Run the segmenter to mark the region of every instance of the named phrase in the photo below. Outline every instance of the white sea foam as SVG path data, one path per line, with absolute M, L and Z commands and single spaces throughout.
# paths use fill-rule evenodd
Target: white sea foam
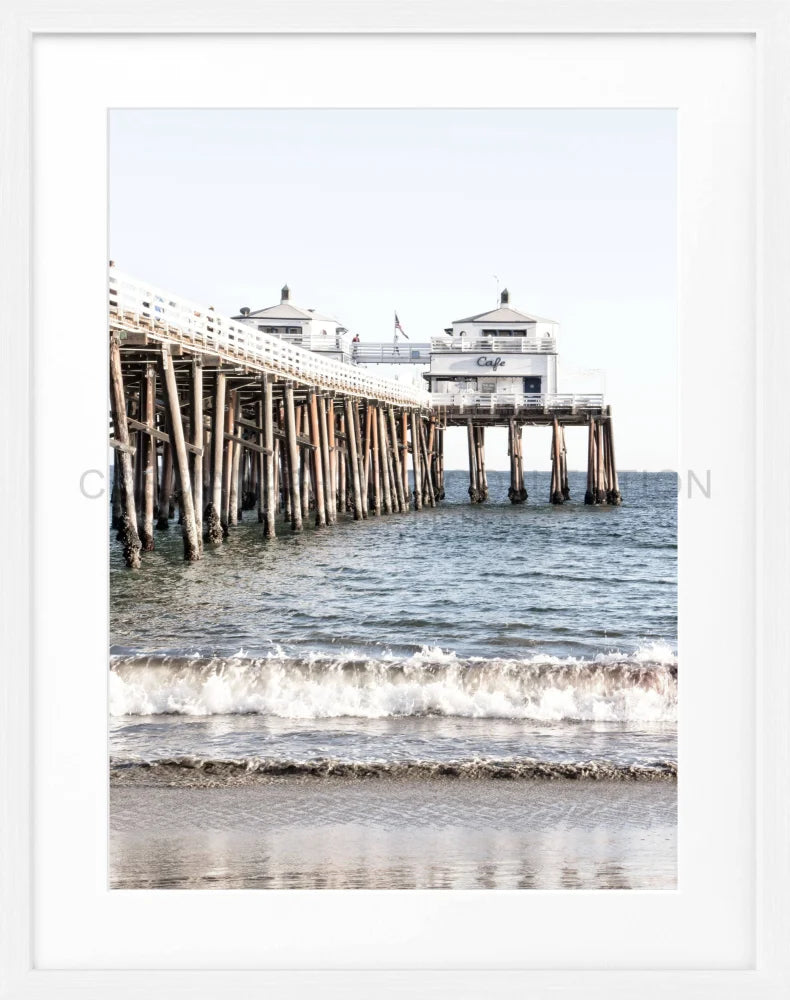
M 197 716 L 250 713 L 297 719 L 344 717 L 377 718 L 422 715 L 525 719 L 548 721 L 675 722 L 677 702 L 677 662 L 671 648 L 655 643 L 631 654 L 607 653 L 588 660 L 540 655 L 519 659 L 461 659 L 451 652 L 428 646 L 408 658 L 386 657 L 376 660 L 350 654 L 332 657 L 316 653 L 301 659 L 285 656 L 280 650 L 264 658 L 247 658 L 242 651 L 231 657 L 201 658 L 173 656 L 118 656 L 111 661 L 110 710 L 114 716 L 176 713 Z

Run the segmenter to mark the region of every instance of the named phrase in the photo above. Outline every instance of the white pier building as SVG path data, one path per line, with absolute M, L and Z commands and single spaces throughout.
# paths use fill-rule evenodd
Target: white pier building
M 442 405 L 442 396 L 472 393 L 520 395 L 544 395 L 557 393 L 557 323 L 515 310 L 509 303 L 509 294 L 506 288 L 501 294 L 500 303 L 496 309 L 454 321 L 443 337 L 434 338 L 431 343 L 429 370 L 426 375 L 431 393 L 437 395 L 436 403 Z
M 293 304 L 290 299 L 290 289 L 286 283 L 281 290 L 280 303 L 254 311 L 244 306 L 233 319 L 254 327 L 260 332 L 274 336 L 293 344 L 345 362 L 351 361 L 348 347 L 349 341 L 348 331 L 336 319 L 317 312 L 313 308 L 304 309 Z

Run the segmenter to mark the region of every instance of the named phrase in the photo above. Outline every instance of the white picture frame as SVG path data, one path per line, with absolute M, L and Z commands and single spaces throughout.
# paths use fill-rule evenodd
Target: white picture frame
M 1 578 L 3 631 L 0 717 L 3 745 L 0 775 L 0 974 L 0 997 L 113 996 L 245 996 L 267 990 L 278 996 L 392 996 L 407 993 L 436 996 L 529 996 L 598 997 L 677 994 L 682 997 L 780 997 L 790 991 L 788 897 L 788 742 L 785 735 L 790 711 L 786 615 L 790 543 L 785 506 L 790 486 L 782 428 L 783 379 L 789 368 L 790 299 L 784 288 L 790 274 L 790 79 L 790 19 L 782 0 L 669 4 L 635 0 L 597 3 L 505 0 L 493 9 L 480 2 L 457 4 L 415 2 L 269 4 L 256 10 L 239 3 L 196 3 L 186 11 L 170 0 L 155 5 L 76 3 L 65 12 L 21 0 L 10 0 L 2 14 L 0 150 L 2 154 L 2 293 L 4 324 L 2 415 L 4 571 Z M 498 968 L 299 969 L 295 963 L 282 968 L 175 968 L 41 967 L 35 948 L 34 848 L 40 832 L 33 823 L 32 790 L 36 727 L 32 665 L 44 638 L 32 629 L 42 581 L 32 570 L 40 555 L 35 526 L 27 521 L 42 481 L 34 472 L 32 429 L 48 422 L 48 406 L 31 394 L 37 359 L 30 316 L 38 307 L 32 219 L 40 209 L 32 182 L 32 56 L 35 40 L 50 34 L 99 33 L 212 33 L 437 35 L 441 34 L 586 35 L 747 36 L 754 46 L 756 71 L 756 186 L 752 194 L 756 224 L 756 274 L 755 360 L 754 461 L 754 591 L 743 598 L 753 616 L 756 715 L 754 957 L 750 968 L 633 968 L 587 971 L 571 960 L 568 967 L 519 969 L 515 960 Z

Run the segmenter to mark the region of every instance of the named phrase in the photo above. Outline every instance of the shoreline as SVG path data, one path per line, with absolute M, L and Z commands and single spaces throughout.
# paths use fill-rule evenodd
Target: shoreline
M 205 760 L 185 756 L 154 761 L 112 762 L 110 769 L 110 787 L 141 787 L 202 788 L 245 787 L 288 781 L 320 783 L 328 781 L 343 782 L 393 782 L 400 781 L 429 782 L 433 781 L 518 783 L 527 781 L 589 783 L 677 783 L 677 762 L 660 761 L 650 765 L 621 765 L 606 761 L 571 762 L 526 760 L 520 761 L 489 761 L 435 762 L 421 761 L 388 763 L 380 762 L 347 762 L 331 760 L 302 761 L 250 760 Z
M 547 780 L 502 781 L 469 779 L 396 777 L 383 780 L 270 776 L 251 784 L 202 787 L 110 784 L 110 888 L 131 888 L 472 889 L 676 889 L 677 798 L 675 781 L 642 782 Z

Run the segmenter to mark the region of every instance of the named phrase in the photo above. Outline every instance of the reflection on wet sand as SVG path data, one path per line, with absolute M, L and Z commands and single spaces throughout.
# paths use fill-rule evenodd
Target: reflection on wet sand
M 112 789 L 111 886 L 115 888 L 484 889 L 672 889 L 676 884 L 676 814 L 674 785 L 558 782 L 497 783 L 485 781 L 321 782 L 285 780 L 244 788 L 119 787 Z

